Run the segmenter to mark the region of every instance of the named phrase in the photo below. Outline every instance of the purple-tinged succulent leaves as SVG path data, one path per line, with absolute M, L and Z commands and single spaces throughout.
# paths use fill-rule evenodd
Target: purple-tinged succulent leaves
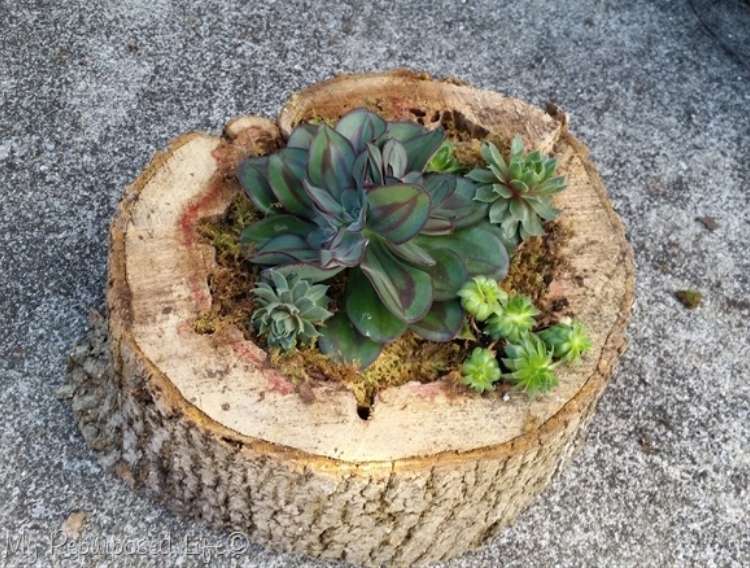
M 377 343 L 365 337 L 359 333 L 344 312 L 339 312 L 329 319 L 319 331 L 318 346 L 321 352 L 338 361 L 356 364 L 362 368 L 369 366 L 378 356 L 382 349 L 382 344 Z
M 425 250 L 414 242 L 413 238 L 412 240 L 403 243 L 397 244 L 388 241 L 384 241 L 390 250 L 397 256 L 408 263 L 420 268 L 430 268 L 436 265 L 436 260 Z
M 317 133 L 318 129 L 318 125 L 309 123 L 305 123 L 296 127 L 291 133 L 287 142 L 287 148 L 298 148 L 306 150 L 310 148 L 312 141 Z
M 477 200 L 476 182 L 450 174 L 424 173 L 427 164 L 446 139 L 442 129 L 430 130 L 411 122 L 388 123 L 368 110 L 358 109 L 342 117 L 335 126 L 302 124 L 289 137 L 287 148 L 268 158 L 246 160 L 238 174 L 253 203 L 269 216 L 244 230 L 241 241 L 255 245 L 252 261 L 275 269 L 282 274 L 299 276 L 318 283 L 349 267 L 343 310 L 326 323 L 319 343 L 322 350 L 343 361 L 357 361 L 366 366 L 378 355 L 382 344 L 395 339 L 410 326 L 416 334 L 434 341 L 449 341 L 460 329 L 464 314 L 456 295 L 470 275 L 483 274 L 499 278 L 507 272 L 508 256 L 501 240 L 502 229 L 482 222 L 488 215 L 489 204 Z M 479 183 L 486 185 L 489 176 L 474 171 Z M 530 205 L 544 213 L 544 202 Z
M 435 265 L 425 270 L 430 274 L 433 284 L 433 296 L 435 301 L 445 301 L 455 298 L 463 285 L 469 278 L 469 273 L 462 259 L 457 252 L 448 248 L 436 248 L 432 253 L 432 257 L 435 261 Z
M 255 207 L 265 214 L 273 213 L 273 205 L 277 200 L 272 191 L 268 179 L 268 158 L 264 157 L 262 158 L 250 158 L 245 160 L 239 165 L 237 177 L 246 193 Z
M 273 269 L 267 269 L 263 271 L 264 273 L 269 270 L 273 270 L 284 275 L 290 275 L 294 274 L 301 278 L 313 283 L 323 282 L 331 278 L 342 271 L 345 267 L 341 266 L 331 269 L 326 269 L 320 268 L 317 264 L 301 263 L 293 263 L 275 266 Z
M 416 243 L 433 256 L 438 250 L 450 250 L 458 254 L 469 275 L 484 275 L 493 277 L 498 280 L 504 278 L 507 273 L 509 262 L 508 254 L 501 241 L 494 231 L 483 224 L 459 230 L 449 235 L 439 236 L 425 236 L 421 235 L 416 238 Z
M 373 240 L 368 247 L 362 262 L 361 267 L 373 286 L 377 294 L 387 309 L 394 315 L 406 323 L 413 323 L 418 321 L 426 315 L 432 303 L 432 284 L 430 276 L 425 272 L 400 260 L 379 240 Z
M 363 109 L 358 109 L 349 113 L 340 119 L 334 129 L 348 139 L 355 153 L 359 154 L 365 150 L 368 143 L 384 134 L 386 130 L 386 123 L 382 118 L 375 114 Z
M 369 205 L 368 227 L 387 240 L 396 244 L 404 243 L 418 234 L 427 220 L 430 208 L 430 197 L 424 190 L 417 186 L 411 185 L 388 185 L 375 188 L 367 193 L 367 198 Z
M 304 190 L 303 181 L 305 177 L 307 158 L 306 150 L 285 148 L 270 157 L 268 161 L 268 180 L 273 193 L 286 211 L 302 217 L 310 217 L 311 202 Z
M 272 266 L 293 263 L 313 263 L 317 261 L 319 257 L 319 253 L 310 247 L 305 239 L 298 235 L 289 233 L 276 236 L 265 242 L 261 248 L 257 249 L 255 255 L 251 257 L 251 261 L 257 264 Z
M 355 269 L 350 273 L 345 294 L 345 308 L 347 316 L 359 333 L 368 338 L 378 343 L 386 343 L 399 337 L 407 328 L 407 324 L 392 314 L 383 304 L 367 278 L 361 270 Z
M 244 228 L 240 235 L 240 242 L 243 244 L 254 243 L 257 247 L 261 247 L 270 240 L 277 236 L 288 234 L 296 235 L 304 238 L 316 227 L 311 223 L 301 219 L 293 215 L 285 214 L 274 214 L 267 217 Z
M 474 225 L 484 219 L 487 213 L 487 206 L 474 200 L 476 188 L 471 181 L 453 175 L 443 174 L 429 175 L 425 178 L 425 188 L 431 197 L 431 208 L 429 217 L 422 231 L 423 234 L 432 235 L 444 235 L 449 234 L 458 229 Z
M 464 321 L 464 312 L 458 299 L 445 302 L 434 302 L 430 310 L 426 316 L 418 322 L 411 325 L 410 329 L 424 339 L 436 342 L 446 342 L 455 338 L 462 328 Z
M 320 251 L 320 264 L 322 268 L 331 269 L 341 266 L 346 267 L 355 267 L 360 264 L 364 255 L 368 242 L 362 233 L 358 231 L 350 231 L 346 229 L 340 229 L 329 242 L 328 241 Z
M 354 187 L 352 175 L 353 167 L 356 156 L 350 142 L 340 133 L 325 125 L 321 125 L 310 146 L 307 171 L 308 179 L 313 186 L 324 188 L 330 191 L 335 197 L 339 197 L 343 190 Z

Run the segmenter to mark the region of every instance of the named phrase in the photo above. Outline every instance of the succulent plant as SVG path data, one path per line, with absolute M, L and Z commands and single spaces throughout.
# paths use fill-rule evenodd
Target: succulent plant
M 287 276 L 277 270 L 270 270 L 265 273 L 264 278 L 253 291 L 258 308 L 253 313 L 251 321 L 260 335 L 266 338 L 269 346 L 289 350 L 299 345 L 312 345 L 319 335 L 318 327 L 333 315 L 327 308 L 329 299 L 326 295 L 328 287 L 321 284 L 314 285 L 295 275 Z
M 363 345 L 369 356 L 374 349 L 369 343 L 380 345 L 393 340 L 408 329 L 432 341 L 449 341 L 460 331 L 464 315 L 456 294 L 467 279 L 479 274 L 501 279 L 507 271 L 509 258 L 495 227 L 485 221 L 488 205 L 473 200 L 477 189 L 471 180 L 448 174 L 425 173 L 425 167 L 446 138 L 441 128 L 430 131 L 410 121 L 387 123 L 378 115 L 359 108 L 345 115 L 332 128 L 324 124 L 302 124 L 291 133 L 286 148 L 268 157 L 248 159 L 239 166 L 238 178 L 256 207 L 265 213 L 266 217 L 244 229 L 240 241 L 254 246 L 251 262 L 320 282 L 348 269 L 343 308 L 351 325 L 328 325 L 322 332 L 326 339 L 319 344 L 322 350 L 344 360 L 362 360 Z
M 428 163 L 425 170 L 426 172 L 445 173 L 460 173 L 463 168 L 461 164 L 455 156 L 455 146 L 450 142 L 445 141 L 440 147 Z
M 540 332 L 539 335 L 544 342 L 556 358 L 571 362 L 577 360 L 587 351 L 592 347 L 591 341 L 582 324 L 568 320 L 565 320 L 560 323 L 552 326 Z
M 495 279 L 482 276 L 477 276 L 465 283 L 463 287 L 458 292 L 463 308 L 478 321 L 483 321 L 501 309 L 501 305 L 505 303 L 508 297 L 506 292 L 500 288 Z
M 511 342 L 518 342 L 533 329 L 535 322 L 535 317 L 539 315 L 539 311 L 530 299 L 521 295 L 514 294 L 510 296 L 502 306 L 489 317 L 486 327 L 486 332 L 494 339 L 505 339 Z
M 503 363 L 511 371 L 504 375 L 520 389 L 533 396 L 539 393 L 547 392 L 556 386 L 558 382 L 555 372 L 555 364 L 552 359 L 552 354 L 543 341 L 535 334 L 526 334 L 519 343 L 508 343 L 505 348 L 506 357 L 502 359 Z
M 552 204 L 552 196 L 565 188 L 565 179 L 561 176 L 554 176 L 557 164 L 554 158 L 544 157 L 538 150 L 525 154 L 522 139 L 517 136 L 512 141 L 509 159 L 505 160 L 495 145 L 490 142 L 484 142 L 480 150 L 488 168 L 476 168 L 467 174 L 468 178 L 479 184 L 475 199 L 483 203 L 489 204 L 489 221 L 501 228 L 507 241 L 513 242 L 544 234 L 543 222 L 556 218 L 559 212 Z
M 462 369 L 462 382 L 474 390 L 479 392 L 483 392 L 492 389 L 493 385 L 501 376 L 499 365 L 494 353 L 488 349 L 477 346 L 463 364 Z

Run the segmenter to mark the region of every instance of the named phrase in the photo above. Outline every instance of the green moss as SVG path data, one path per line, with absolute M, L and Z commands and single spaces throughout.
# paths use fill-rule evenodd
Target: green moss
M 207 312 L 200 315 L 194 322 L 194 330 L 200 334 L 212 334 L 217 331 L 219 324 L 219 319 L 215 313 Z
M 317 125 L 321 124 L 325 124 L 331 128 L 335 127 L 337 120 L 333 118 L 329 117 L 324 117 L 315 115 L 311 117 L 305 119 L 301 122 L 306 122 Z
M 502 283 L 502 287 L 508 291 L 528 296 L 540 309 L 544 309 L 544 300 L 555 273 L 566 263 L 562 257 L 562 248 L 572 234 L 558 220 L 547 224 L 545 235 L 528 239 L 521 244 L 513 256 L 507 277 Z
M 202 314 L 194 323 L 194 329 L 199 333 L 214 333 L 226 325 L 236 325 L 247 333 L 247 323 L 254 309 L 254 304 L 251 292 L 258 274 L 258 269 L 245 258 L 246 252 L 238 239 L 243 228 L 259 217 L 245 193 L 237 193 L 223 218 L 204 220 L 198 227 L 199 234 L 215 247 L 217 267 L 209 278 L 209 286 L 212 297 L 212 306 L 210 311 Z
M 691 289 L 687 289 L 685 290 L 680 290 L 675 292 L 676 297 L 686 308 L 691 310 L 696 308 L 702 303 L 703 295 L 699 291 Z
M 385 347 L 378 359 L 360 375 L 352 386 L 356 386 L 355 394 L 362 390 L 367 400 L 371 400 L 376 392 L 388 387 L 400 385 L 410 381 L 429 382 L 436 380 L 453 369 L 459 367 L 464 357 L 464 349 L 458 342 L 438 343 L 426 341 L 409 332 Z
M 466 349 L 457 342 L 435 343 L 423 340 L 411 333 L 406 333 L 387 346 L 375 362 L 362 373 L 356 366 L 336 363 L 320 353 L 315 347 L 287 352 L 271 350 L 271 364 L 294 382 L 316 381 L 323 380 L 343 383 L 352 391 L 359 405 L 370 406 L 376 393 L 386 388 L 401 385 L 410 381 L 431 382 L 459 367 L 464 358 Z

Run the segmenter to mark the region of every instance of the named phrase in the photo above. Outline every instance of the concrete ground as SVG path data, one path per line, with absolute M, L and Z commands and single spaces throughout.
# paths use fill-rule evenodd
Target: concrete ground
M 0 561 L 6 566 L 109 564 L 139 566 L 241 563 L 247 566 L 319 566 L 312 560 L 275 554 L 173 516 L 100 469 L 74 427 L 70 408 L 56 399 L 70 346 L 85 332 L 87 311 L 103 302 L 107 224 L 123 188 L 169 139 L 192 128 L 218 132 L 229 117 L 245 113 L 274 114 L 290 92 L 335 73 L 406 65 L 438 74 L 448 74 L 540 104 L 552 99 L 572 114 L 572 130 L 589 145 L 634 246 L 638 267 L 637 303 L 630 331 L 631 346 L 600 405 L 584 448 L 540 500 L 490 544 L 448 566 L 750 566 L 750 255 L 750 11 L 746 0 L 518 2 L 352 2 L 347 6 L 311 1 L 262 2 L 137 0 L 0 1 L 0 409 Z M 75 544 L 67 546 L 59 531 L 71 513 L 81 511 L 88 517 Z M 706 296 L 700 308 L 690 312 L 674 298 L 675 290 L 697 288 Z M 76 533 L 75 517 L 66 528 Z

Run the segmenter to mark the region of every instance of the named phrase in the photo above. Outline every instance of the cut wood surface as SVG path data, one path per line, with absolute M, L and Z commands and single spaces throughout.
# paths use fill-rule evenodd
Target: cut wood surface
M 255 539 L 281 548 L 370 565 L 419 563 L 447 558 L 477 544 L 505 524 L 543 488 L 571 450 L 576 436 L 588 419 L 625 344 L 624 331 L 632 302 L 634 269 L 631 250 L 585 148 L 568 133 L 560 120 L 515 99 L 399 70 L 391 73 L 340 77 L 294 95 L 280 115 L 279 124 L 253 117 L 238 118 L 226 126 L 223 139 L 201 134 L 184 135 L 159 155 L 125 194 L 112 226 L 109 264 L 108 329 L 102 320 L 74 355 L 70 376 L 77 393 L 74 403 L 84 436 L 108 465 L 136 484 L 144 484 L 171 506 L 221 524 L 248 531 Z M 471 135 L 507 140 L 520 131 L 529 146 L 556 152 L 569 187 L 557 198 L 563 224 L 573 230 L 561 253 L 566 261 L 549 286 L 551 296 L 567 298 L 570 310 L 589 328 L 594 348 L 580 365 L 561 368 L 559 389 L 530 402 L 524 394 L 513 394 L 508 401 L 475 395 L 455 396 L 444 383 L 409 383 L 379 392 L 367 421 L 359 417 L 354 396 L 342 385 L 324 382 L 313 386 L 314 401 L 298 395 L 293 384 L 269 365 L 266 353 L 234 329 L 210 335 L 195 332 L 195 320 L 212 305 L 208 279 L 215 266 L 214 251 L 196 234 L 199 220 L 224 213 L 236 190 L 225 182 L 227 160 L 271 152 L 296 123 L 309 117 L 334 118 L 359 105 L 374 109 L 389 119 L 420 119 L 428 126 L 447 121 Z

